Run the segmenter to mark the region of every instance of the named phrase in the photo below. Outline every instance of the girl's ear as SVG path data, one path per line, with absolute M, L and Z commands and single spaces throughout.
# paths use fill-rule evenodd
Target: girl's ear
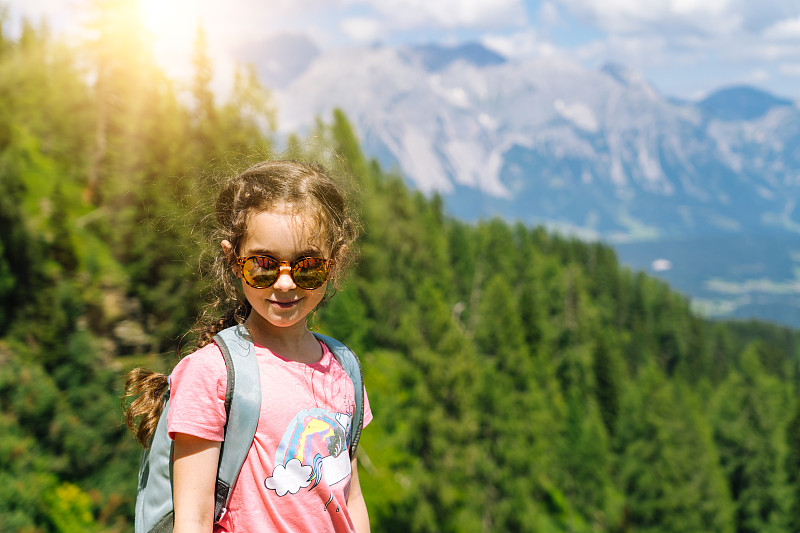
M 235 271 L 237 277 L 239 277 L 239 269 L 234 267 L 237 267 L 235 254 L 232 244 L 227 240 L 221 240 L 221 247 L 228 263 L 233 267 Z

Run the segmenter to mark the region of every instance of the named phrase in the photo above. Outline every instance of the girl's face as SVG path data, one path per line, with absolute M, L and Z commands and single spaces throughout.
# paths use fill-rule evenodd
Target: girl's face
M 287 206 L 273 210 L 261 212 L 250 216 L 247 226 L 247 230 L 239 251 L 239 257 L 246 257 L 256 255 L 268 255 L 280 261 L 291 261 L 304 257 L 328 257 L 329 250 L 322 250 L 311 242 L 311 230 L 308 217 L 292 212 Z M 303 289 L 297 286 L 291 277 L 289 267 L 285 266 L 280 269 L 279 276 L 272 286 L 261 289 L 254 288 L 243 281 L 242 285 L 245 296 L 254 309 L 247 321 L 256 321 L 253 325 L 281 335 L 288 328 L 305 328 L 305 318 L 320 302 L 325 295 L 326 284 L 312 290 Z M 229 241 L 223 241 L 222 246 L 226 251 L 231 248 Z M 237 270 L 237 274 L 241 277 L 241 272 Z

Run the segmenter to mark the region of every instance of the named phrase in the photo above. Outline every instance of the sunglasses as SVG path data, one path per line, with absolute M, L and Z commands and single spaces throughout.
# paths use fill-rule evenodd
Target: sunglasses
M 280 261 L 270 256 L 264 255 L 256 255 L 247 257 L 237 258 L 237 263 L 240 267 L 245 282 L 253 288 L 261 289 L 270 287 L 277 281 L 282 267 L 286 266 L 290 267 L 290 275 L 295 284 L 302 289 L 311 290 L 318 288 L 326 282 L 333 260 L 316 257 L 304 257 L 289 261 Z

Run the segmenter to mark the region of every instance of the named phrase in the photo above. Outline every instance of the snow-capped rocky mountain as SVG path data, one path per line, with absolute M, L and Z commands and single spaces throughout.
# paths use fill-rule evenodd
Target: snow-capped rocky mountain
M 278 100 L 280 126 L 287 131 L 303 131 L 318 116 L 329 117 L 332 109 L 340 106 L 357 127 L 367 152 L 389 166 L 396 166 L 420 191 L 441 193 L 452 213 L 467 219 L 497 214 L 531 223 L 545 222 L 614 241 L 648 239 L 719 233 L 800 231 L 800 214 L 794 212 L 800 186 L 800 110 L 795 104 L 750 88 L 727 88 L 698 103 L 668 100 L 637 73 L 614 64 L 595 71 L 557 57 L 511 61 L 475 43 L 455 48 L 378 46 L 305 55 L 303 66 L 290 81 L 282 77 Z M 275 69 L 276 58 L 265 52 L 261 60 Z
M 478 44 L 449 48 L 432 45 L 413 47 L 378 46 L 322 52 L 295 36 L 247 51 L 267 85 L 276 89 L 280 127 L 290 133 L 312 128 L 316 116 L 328 120 L 334 108 L 342 108 L 358 130 L 367 154 L 401 171 L 411 184 L 424 192 L 440 192 L 450 213 L 467 220 L 496 215 L 532 224 L 545 223 L 587 238 L 600 238 L 614 244 L 623 264 L 650 271 L 692 297 L 695 307 L 709 316 L 762 318 L 800 327 L 800 109 L 797 104 L 749 87 L 726 87 L 695 103 L 666 98 L 639 73 L 616 64 L 593 70 L 556 56 L 512 61 Z

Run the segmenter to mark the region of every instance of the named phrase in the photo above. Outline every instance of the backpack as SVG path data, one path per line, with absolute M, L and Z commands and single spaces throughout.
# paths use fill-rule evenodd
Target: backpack
M 225 400 L 226 417 L 225 438 L 221 446 L 215 491 L 214 523 L 218 522 L 225 514 L 230 494 L 253 440 L 260 412 L 261 396 L 259 373 L 252 340 L 244 325 L 236 325 L 219 332 L 214 338 L 224 357 L 227 370 L 227 386 Z M 135 533 L 173 532 L 174 514 L 172 492 L 172 442 L 167 433 L 167 416 L 170 392 L 168 388 L 164 396 L 164 407 L 149 446 L 143 451 L 140 464 L 135 515 Z M 330 337 L 315 333 L 313 334 L 328 347 L 354 384 L 356 411 L 352 420 L 349 450 L 350 458 L 355 456 L 363 424 L 363 404 L 364 396 L 363 377 L 360 363 L 355 353 L 342 343 Z

